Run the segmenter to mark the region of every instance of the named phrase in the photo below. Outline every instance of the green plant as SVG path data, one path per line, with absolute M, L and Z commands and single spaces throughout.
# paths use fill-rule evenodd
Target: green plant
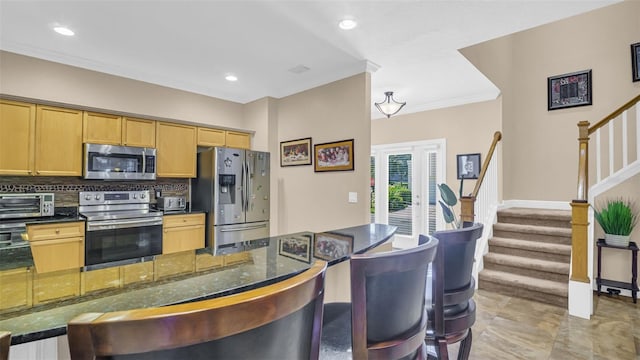
M 406 185 L 400 183 L 390 184 L 388 190 L 388 195 L 389 211 L 396 211 L 401 210 L 406 208 L 410 202 L 411 196 L 411 192 Z
M 460 228 L 460 222 L 458 218 L 455 213 L 454 208 L 458 201 L 456 196 L 449 186 L 443 183 L 437 185 L 440 193 L 441 199 L 439 202 L 442 208 L 443 216 L 446 223 L 451 225 L 454 228 Z
M 638 220 L 638 216 L 631 201 L 627 200 L 618 199 L 614 200 L 609 200 L 604 207 L 599 210 L 594 207 L 594 214 L 595 218 L 606 234 L 629 236 L 631 233 Z

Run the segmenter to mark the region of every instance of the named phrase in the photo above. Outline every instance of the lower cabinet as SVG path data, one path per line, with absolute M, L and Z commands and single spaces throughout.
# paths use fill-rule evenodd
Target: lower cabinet
M 168 254 L 197 249 L 205 247 L 205 213 L 199 214 L 173 215 L 167 215 L 163 217 L 163 254 Z
M 81 277 L 79 269 L 73 269 L 46 273 L 39 273 L 37 272 L 33 274 L 33 305 L 79 296 L 81 292 Z
M 84 222 L 72 222 L 68 223 L 59 223 L 40 225 L 29 225 L 27 228 L 28 238 L 30 242 L 31 250 L 36 270 L 40 274 L 62 270 L 78 269 L 84 266 Z
M 82 286 L 81 290 L 81 294 L 85 294 L 97 291 L 120 288 L 122 284 L 120 273 L 120 267 L 114 267 L 110 268 L 81 272 L 81 282 Z
M 123 286 L 136 283 L 151 282 L 154 280 L 154 262 L 150 261 L 146 262 L 132 264 L 121 266 L 121 276 Z
M 15 269 L 0 271 L 0 310 L 28 307 L 32 306 L 32 273 L 31 268 L 24 267 Z
M 157 256 L 154 262 L 154 279 L 156 280 L 177 275 L 191 273 L 195 272 L 195 251 L 185 251 L 178 253 Z

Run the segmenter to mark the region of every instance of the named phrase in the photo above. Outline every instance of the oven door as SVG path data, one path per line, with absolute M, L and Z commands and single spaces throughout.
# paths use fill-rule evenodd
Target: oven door
M 87 230 L 85 236 L 85 267 L 89 269 L 145 261 L 149 257 L 162 253 L 162 217 L 151 219 L 127 219 L 87 222 Z

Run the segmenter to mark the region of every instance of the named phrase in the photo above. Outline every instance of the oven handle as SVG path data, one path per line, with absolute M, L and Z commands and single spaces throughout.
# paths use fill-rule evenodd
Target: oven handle
M 114 220 L 94 222 L 87 222 L 87 231 L 91 231 L 104 230 L 125 228 L 149 226 L 162 225 L 162 218 L 156 218 L 152 219 L 148 219 L 126 220 Z

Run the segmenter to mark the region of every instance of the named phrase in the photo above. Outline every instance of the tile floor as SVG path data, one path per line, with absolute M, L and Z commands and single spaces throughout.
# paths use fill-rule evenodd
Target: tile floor
M 640 359 L 640 304 L 634 304 L 629 297 L 594 296 L 594 315 L 588 320 L 569 316 L 566 309 L 502 295 L 478 289 L 475 295 L 478 310 L 476 323 L 473 328 L 473 342 L 470 359 L 506 359 L 590 359 L 633 360 Z M 450 348 L 450 357 L 455 359 L 457 347 L 453 344 Z

